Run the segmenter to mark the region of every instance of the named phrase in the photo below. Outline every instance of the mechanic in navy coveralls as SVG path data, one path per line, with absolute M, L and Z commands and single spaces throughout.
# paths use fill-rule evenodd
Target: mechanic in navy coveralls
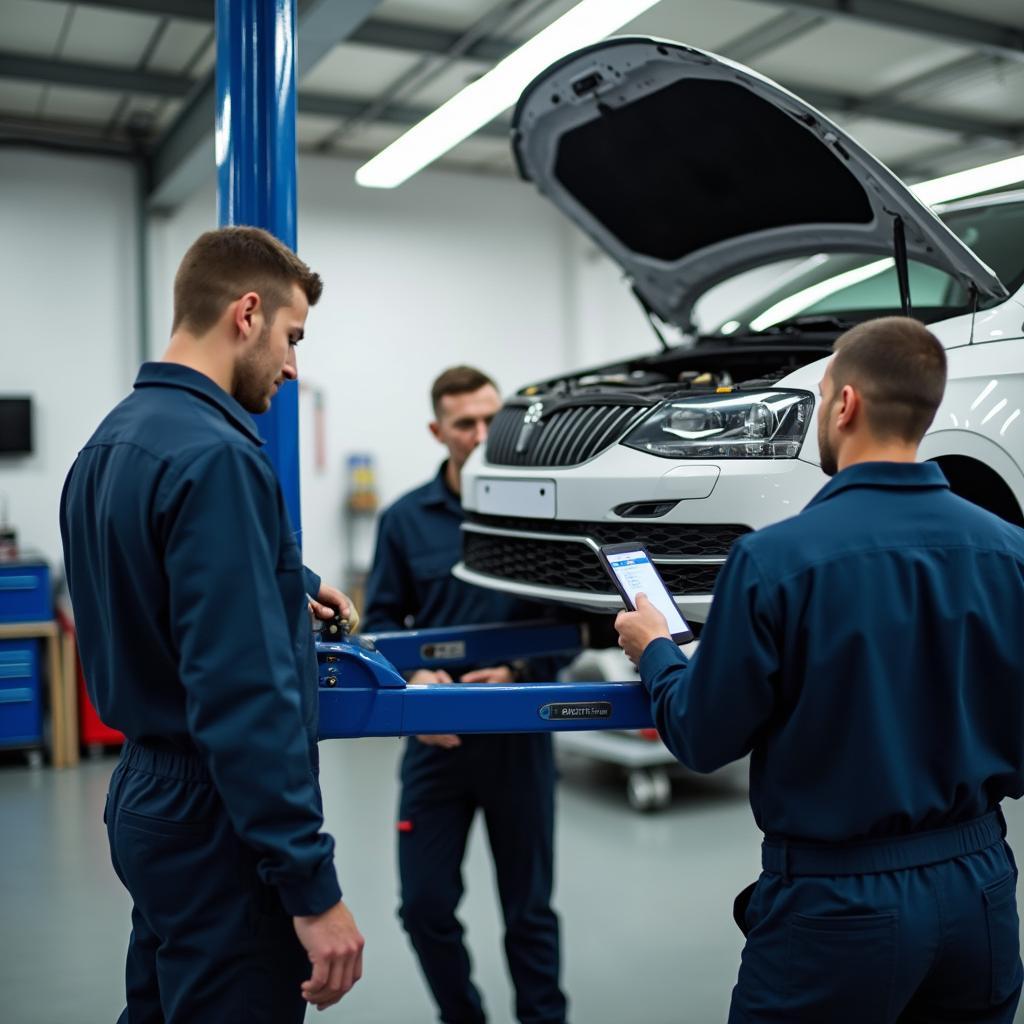
M 484 813 L 505 925 L 505 951 L 516 994 L 516 1014 L 521 1024 L 563 1024 L 567 1002 L 559 987 L 559 935 L 557 918 L 552 908 L 555 768 L 550 734 L 537 734 L 410 737 L 403 757 L 398 828 L 398 856 L 401 886 L 400 915 L 445 1024 L 478 1024 L 486 1019 L 481 996 L 471 979 L 471 963 L 455 911 L 463 894 L 461 867 L 470 828 L 478 808 Z M 471 367 L 456 367 L 443 372 L 432 385 L 433 434 L 449 451 L 435 479 L 400 498 L 381 517 L 363 624 L 369 632 L 534 619 L 542 613 L 535 605 L 457 580 L 450 572 L 462 553 L 460 485 L 462 467 L 474 448 L 486 438 L 488 426 L 502 404 L 493 380 Z M 460 674 L 461 681 L 508 683 L 516 679 L 551 680 L 562 662 L 549 658 L 516 664 L 482 667 Z M 453 682 L 447 672 L 419 670 L 410 682 Z
M 749 799 L 764 839 L 761 877 L 736 900 L 735 916 L 746 937 L 729 1021 L 882 1024 L 889 1022 L 1012 1022 L 1021 990 L 1015 863 L 1005 836 L 1000 800 L 1024 793 L 1024 531 L 952 494 L 938 465 L 916 463 L 917 447 L 943 396 L 947 361 L 941 343 L 918 321 L 895 317 L 861 323 L 840 338 L 820 384 L 818 437 L 822 468 L 832 478 L 800 515 L 737 541 L 716 586 L 713 607 L 696 653 L 689 661 L 670 640 L 661 614 L 645 599 L 617 619 L 621 646 L 638 665 L 662 736 L 683 764 L 707 772 L 752 752 Z
M 128 737 L 110 783 L 105 814 L 113 865 L 134 901 L 126 970 L 127 1005 L 122 1024 L 285 1024 L 302 1020 L 308 1003 L 322 1008 L 337 1002 L 361 976 L 363 939 L 341 897 L 333 862 L 333 839 L 324 833 L 317 769 L 318 676 L 312 641 L 310 608 L 324 619 L 348 608 L 345 596 L 303 568 L 278 482 L 250 414 L 265 412 L 282 381 L 296 378 L 295 347 L 323 284 L 293 252 L 263 230 L 238 227 L 205 233 L 188 250 L 175 277 L 172 338 L 162 361 L 142 365 L 132 393 L 107 416 L 80 453 L 66 480 L 60 509 L 65 562 L 86 680 L 101 718 Z

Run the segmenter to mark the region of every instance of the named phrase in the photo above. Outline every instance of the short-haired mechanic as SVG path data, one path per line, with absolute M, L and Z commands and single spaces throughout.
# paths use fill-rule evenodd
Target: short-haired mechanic
M 638 664 L 662 737 L 682 763 L 705 772 L 751 753 L 750 801 L 764 836 L 760 879 L 737 897 L 734 916 L 747 936 L 729 1020 L 746 1024 L 809 1021 L 837 1024 L 951 1021 L 1011 1024 L 1022 982 L 1015 889 L 1017 874 L 999 804 L 1024 793 L 1024 531 L 952 494 L 938 465 L 916 462 L 918 444 L 942 400 L 947 357 L 939 341 L 918 321 L 895 317 L 862 323 L 840 338 L 822 379 L 818 431 L 822 469 L 832 478 L 798 516 L 740 539 L 722 572 L 698 651 L 689 661 L 668 638 L 661 615 L 645 600 L 617 620 L 621 645 Z

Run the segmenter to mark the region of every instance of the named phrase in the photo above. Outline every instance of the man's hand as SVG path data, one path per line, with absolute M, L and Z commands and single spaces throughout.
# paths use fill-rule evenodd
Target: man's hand
M 350 598 L 338 589 L 326 584 L 322 584 L 315 600 L 311 597 L 308 603 L 314 616 L 324 620 L 331 620 L 338 612 L 343 620 L 347 620 L 350 633 L 354 633 L 358 627 L 359 616 Z
M 648 599 L 644 593 L 638 593 L 636 599 L 636 612 L 621 611 L 617 616 L 614 625 L 619 634 L 619 645 L 627 655 L 632 663 L 636 666 L 649 643 L 660 637 L 672 639 L 667 622 L 663 615 Z
M 514 681 L 514 674 L 512 668 L 506 664 L 491 668 L 475 670 L 461 675 L 461 682 L 468 683 L 497 683 L 506 684 Z
M 420 669 L 413 673 L 407 683 L 412 684 L 443 683 L 452 683 L 453 681 L 450 675 L 444 670 L 435 670 Z M 425 735 L 416 735 L 417 740 L 428 746 L 436 746 L 446 749 L 453 749 L 461 746 L 461 740 L 457 735 L 451 734 Z
M 337 1003 L 361 977 L 364 940 L 344 902 L 341 901 L 320 915 L 293 917 L 293 923 L 297 937 L 305 949 L 312 966 L 312 976 L 301 985 L 303 999 L 322 1010 Z

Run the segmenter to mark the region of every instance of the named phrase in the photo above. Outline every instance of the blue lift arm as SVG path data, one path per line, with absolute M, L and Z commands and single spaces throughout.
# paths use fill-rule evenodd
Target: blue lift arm
M 585 639 L 579 626 L 537 622 L 386 633 L 317 644 L 320 679 L 320 739 L 445 733 L 493 733 L 648 728 L 652 726 L 649 697 L 639 683 L 602 682 L 598 683 L 450 684 L 409 685 L 399 671 L 425 667 L 436 669 L 483 661 L 498 663 L 524 655 L 569 654 L 579 650 Z

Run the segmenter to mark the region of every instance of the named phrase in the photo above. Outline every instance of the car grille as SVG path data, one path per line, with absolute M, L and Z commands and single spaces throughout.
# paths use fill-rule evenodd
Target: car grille
M 467 523 L 525 533 L 561 534 L 588 537 L 600 546 L 612 544 L 634 542 L 646 545 L 655 559 L 666 556 L 706 557 L 725 556 L 737 538 L 752 531 L 747 526 L 735 524 L 671 524 L 636 521 L 625 522 L 553 520 L 540 520 L 532 518 L 468 514 Z
M 748 527 L 735 525 L 680 526 L 524 520 L 502 517 L 473 515 L 469 517 L 464 535 L 464 563 L 472 570 L 504 579 L 589 593 L 614 595 L 616 591 L 592 547 L 578 540 L 563 540 L 473 532 L 471 524 L 591 537 L 598 545 L 636 541 L 646 544 L 657 563 L 659 556 L 724 557 L 735 538 L 751 531 Z M 707 594 L 712 592 L 721 564 L 722 563 L 659 564 L 658 568 L 673 594 Z
M 508 406 L 499 411 L 490 425 L 486 448 L 486 460 L 493 465 L 551 467 L 578 465 L 611 447 L 650 406 L 633 404 L 569 405 L 553 410 L 523 432 L 526 408 L 520 405 Z M 523 439 L 522 451 L 516 451 L 522 435 Z

